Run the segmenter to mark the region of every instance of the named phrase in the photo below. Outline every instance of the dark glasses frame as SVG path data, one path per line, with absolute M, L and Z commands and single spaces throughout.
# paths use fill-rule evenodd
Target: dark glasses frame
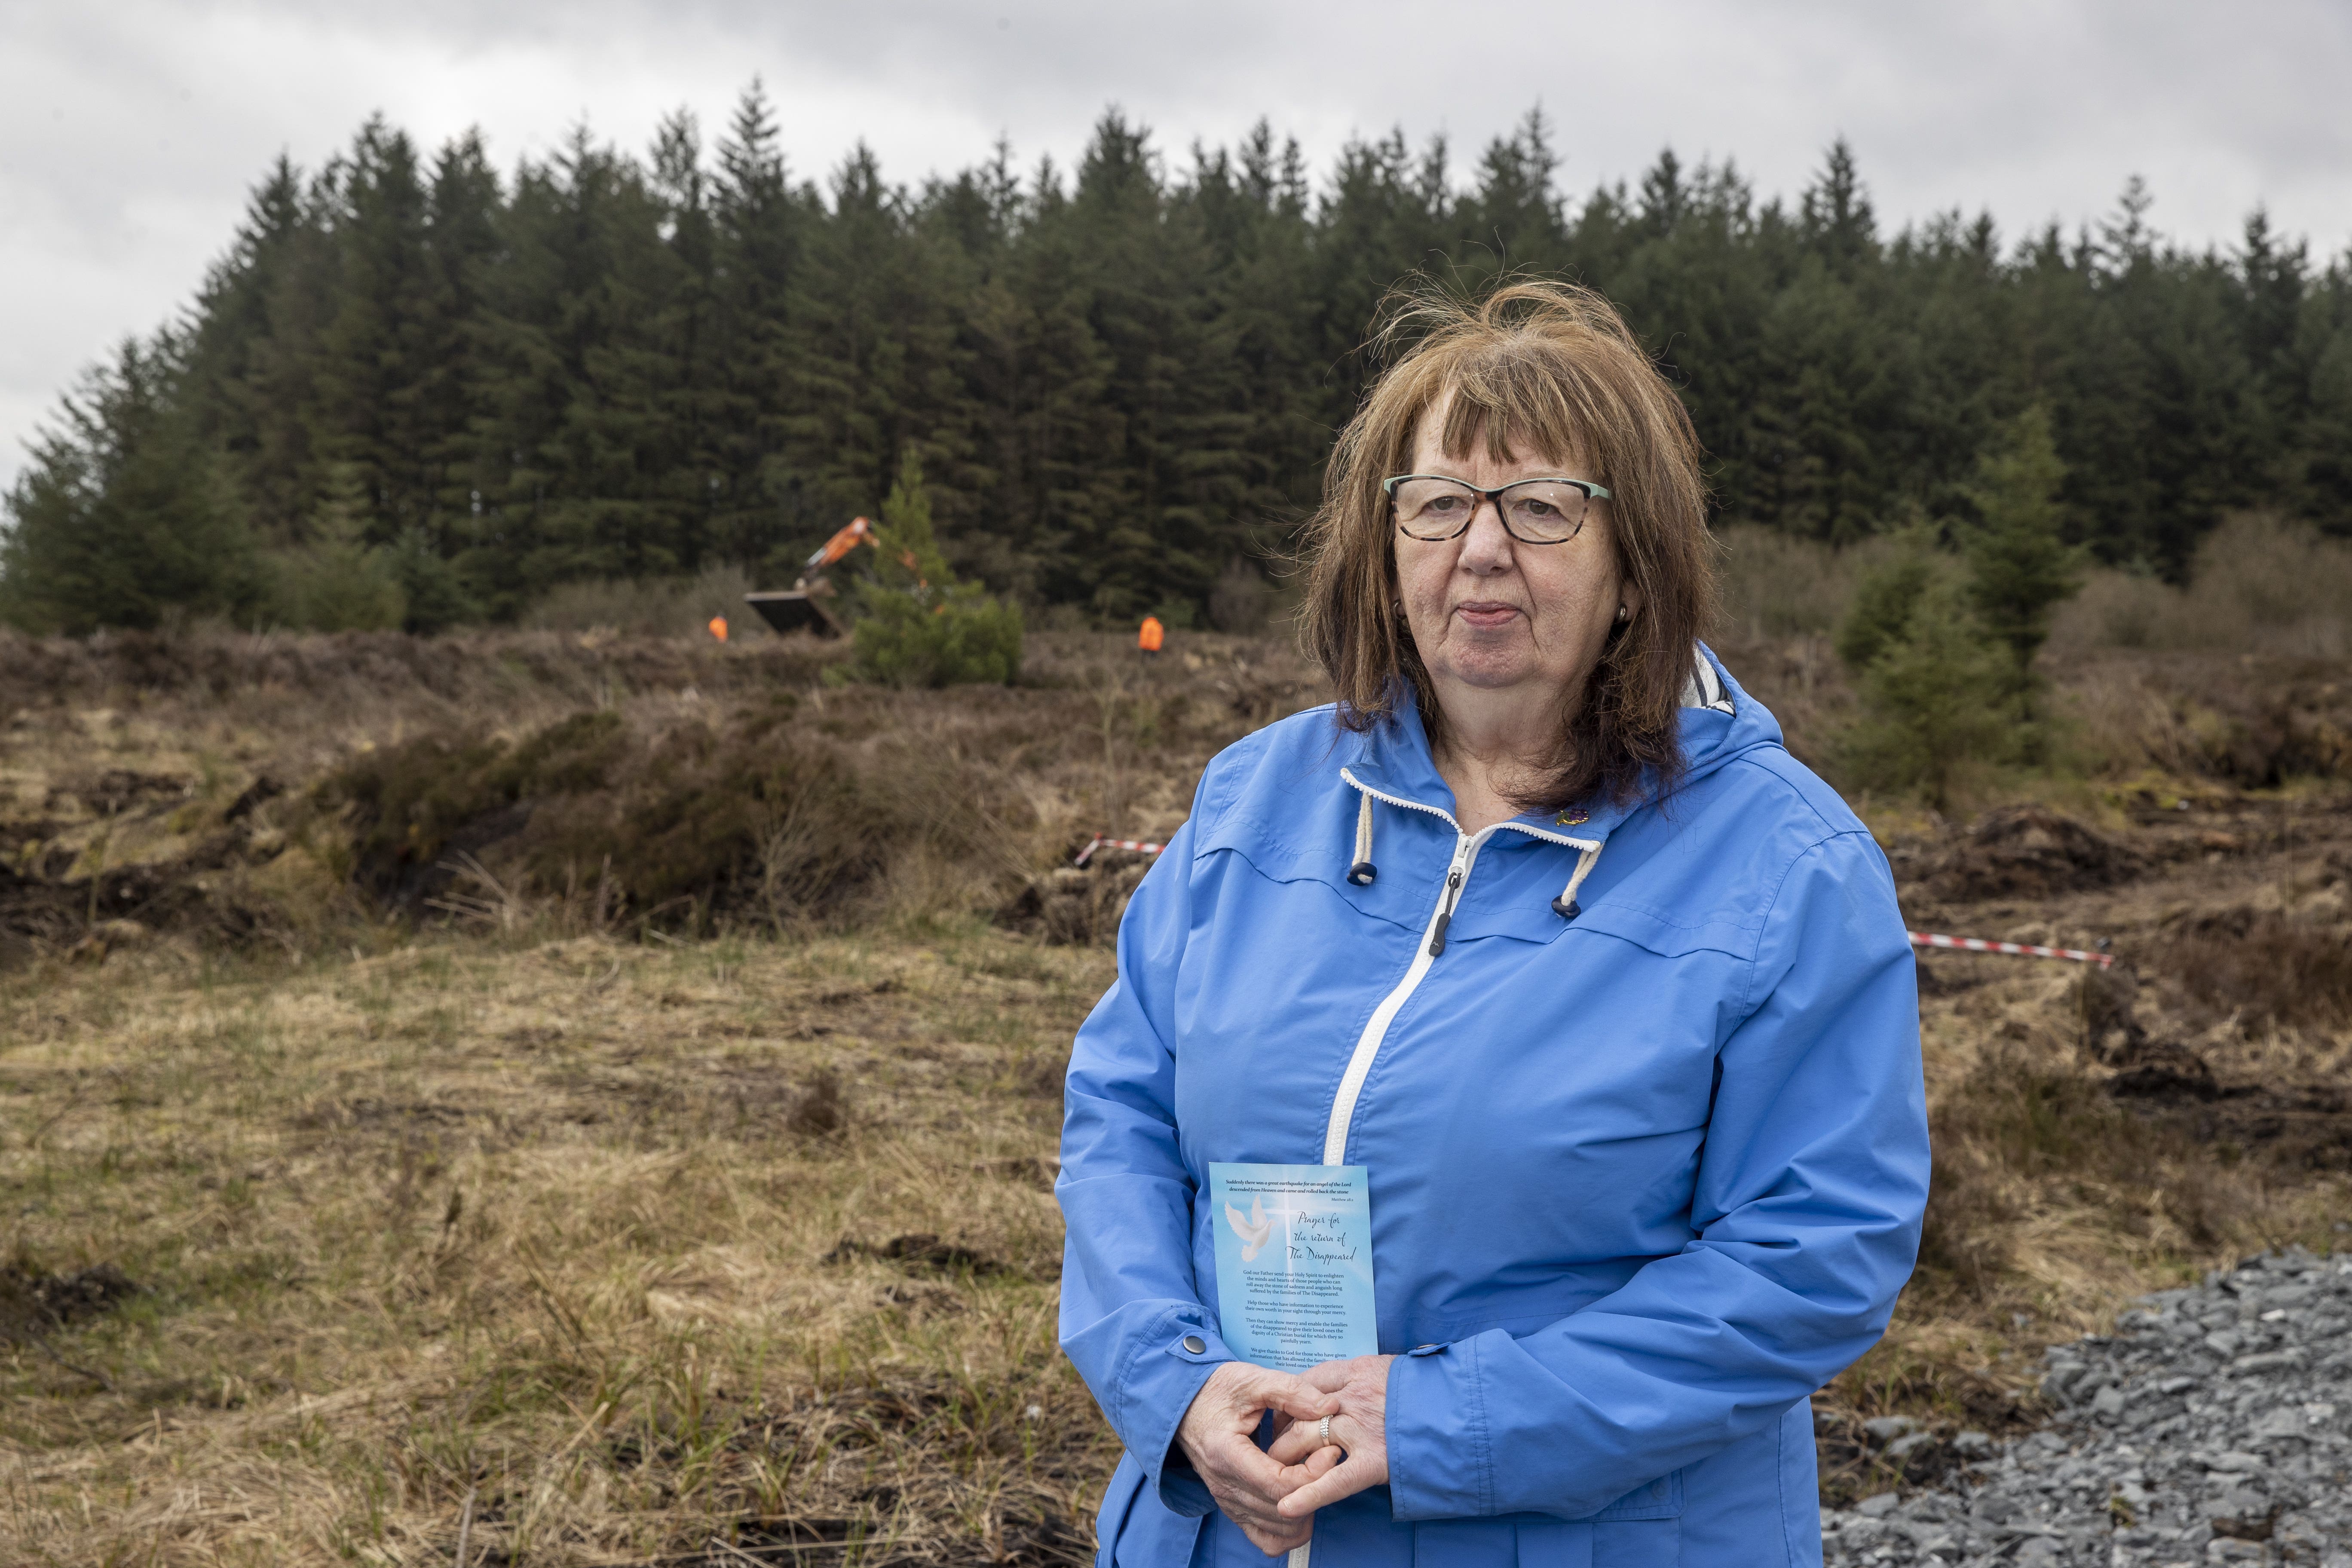
M 1611 490 L 1596 483 L 1562 476 L 1537 476 L 1493 488 L 1479 487 L 1453 476 L 1409 473 L 1388 477 L 1381 481 L 1380 489 L 1394 508 L 1396 485 L 1413 479 L 1431 479 L 1454 485 L 1480 498 L 1460 527 L 1451 532 L 1436 535 L 1411 532 L 1400 520 L 1396 526 L 1409 537 L 1423 542 L 1443 542 L 1462 536 L 1475 521 L 1481 504 L 1492 502 L 1504 529 L 1515 541 L 1532 545 L 1546 545 L 1570 542 L 1580 534 L 1585 520 L 1580 515 L 1569 533 L 1561 539 L 1528 539 L 1512 528 L 1502 498 L 1508 491 L 1529 484 L 1558 484 L 1570 486 L 1582 491 L 1588 500 L 1612 499 Z

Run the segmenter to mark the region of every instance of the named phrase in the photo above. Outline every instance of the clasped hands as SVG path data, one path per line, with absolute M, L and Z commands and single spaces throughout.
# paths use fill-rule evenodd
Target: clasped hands
M 1325 1363 L 1296 1375 L 1238 1361 L 1219 1365 L 1188 1408 L 1175 1439 L 1221 1509 L 1261 1551 L 1273 1555 L 1307 1542 L 1315 1510 L 1389 1479 L 1385 1437 L 1385 1390 L 1391 1356 L 1374 1355 Z M 1268 1411 L 1275 1416 L 1276 1435 L 1269 1449 L 1260 1451 L 1254 1438 Z M 1329 1441 L 1320 1436 L 1320 1420 L 1330 1416 Z

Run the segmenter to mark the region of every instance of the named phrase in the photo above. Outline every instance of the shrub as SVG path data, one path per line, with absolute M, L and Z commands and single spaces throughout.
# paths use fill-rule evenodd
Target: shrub
M 2052 639 L 2073 654 L 2101 647 L 2273 653 L 2300 658 L 2341 658 L 2352 650 L 2352 542 L 2326 537 L 2310 526 L 2262 512 L 2232 514 L 2199 545 L 2186 589 L 2168 584 L 2144 570 L 2095 572 L 2079 598 L 2058 614 Z
M 1833 647 L 1841 660 L 1858 674 L 1867 668 L 1885 650 L 1907 638 L 1915 613 L 1938 574 L 1936 561 L 1923 541 L 1915 539 L 1863 572 L 1834 636 Z
M 359 481 L 347 468 L 331 475 L 327 499 L 311 523 L 311 537 L 307 543 L 272 552 L 268 560 L 270 584 L 268 616 L 284 626 L 317 631 L 369 631 L 399 628 L 406 612 L 406 598 L 393 552 L 364 544 L 366 500 Z
M 721 615 L 734 624 L 756 618 L 743 601 L 753 585 L 750 577 L 736 566 L 715 563 L 691 576 L 574 581 L 551 588 L 521 615 L 522 625 L 541 629 L 578 632 L 597 630 L 652 636 L 705 636 L 708 621 Z
M 1709 634 L 1713 641 L 1748 642 L 1832 632 L 1850 597 L 1857 550 L 1841 551 L 1821 542 L 1755 523 L 1729 525 L 1719 533 L 1721 559 L 1718 624 Z
M 1024 630 L 1019 610 L 998 601 L 976 584 L 957 584 L 936 541 L 919 458 L 910 447 L 882 510 L 877 575 L 859 584 L 853 639 L 856 670 L 865 679 L 899 687 L 939 687 L 967 683 L 1012 683 L 1019 672 Z
M 1937 810 L 1948 805 L 1953 779 L 1966 763 L 2000 760 L 2010 753 L 2014 729 L 2006 703 L 2013 675 L 2003 649 L 1989 643 L 1949 584 L 1925 589 L 1896 636 L 1884 643 L 1861 675 L 1864 715 L 1845 735 L 1846 762 L 1858 783 L 1886 790 L 1916 790 Z
M 388 552 L 344 540 L 334 540 L 273 552 L 267 560 L 270 583 L 267 618 L 289 628 L 320 631 L 373 631 L 400 628 L 406 612 L 406 599 L 396 567 Z
M 481 613 L 454 563 L 442 555 L 424 529 L 413 527 L 404 531 L 391 551 L 390 561 L 394 577 L 402 590 L 404 607 L 402 629 L 419 635 L 429 635 L 478 620 Z
M 886 591 L 866 594 L 853 634 L 856 667 L 863 678 L 899 687 L 939 687 L 967 683 L 1009 684 L 1018 676 L 1024 632 L 1018 610 L 996 601 L 975 584 L 961 584 L 943 593 L 934 592 L 928 604 L 908 594 Z
M 2196 916 L 2179 923 L 2156 942 L 2146 962 L 2148 971 L 2178 985 L 2190 1003 L 2191 1015 L 2206 1024 L 2230 1018 L 2250 1037 L 2267 1025 L 2329 1028 L 2352 1024 L 2352 948 L 2340 927 L 2295 920 L 2281 912 L 2242 907 Z
M 1212 589 L 1208 604 L 1209 622 L 1218 630 L 1228 634 L 1255 635 L 1263 632 L 1277 612 L 1279 591 L 1257 569 L 1239 558 L 1229 561 Z
M 2342 658 L 2352 649 L 2352 543 L 2322 536 L 2311 526 L 2259 512 L 2234 515 L 2200 543 L 2194 563 L 2182 641 L 2240 652 L 2254 647 L 2301 657 Z
M 441 906 L 455 877 L 488 874 L 509 900 L 587 902 L 597 917 L 700 929 L 730 918 L 777 924 L 836 916 L 877 894 L 898 865 L 925 855 L 966 866 L 1000 855 L 1007 824 L 1025 821 L 1025 805 L 1003 792 L 1002 776 L 948 764 L 911 736 L 863 761 L 826 726 L 795 725 L 799 700 L 788 692 L 719 720 L 693 717 L 654 731 L 633 731 L 611 710 L 577 713 L 511 743 L 471 734 L 431 735 L 352 759 L 319 788 L 320 804 L 349 814 L 358 889 L 415 916 Z
M 2137 650 L 2159 647 L 2179 632 L 2184 595 L 2147 571 L 2102 569 L 2090 574 L 2081 593 L 2054 618 L 2051 644 L 2055 658 L 2077 657 L 2091 647 L 2110 647 Z

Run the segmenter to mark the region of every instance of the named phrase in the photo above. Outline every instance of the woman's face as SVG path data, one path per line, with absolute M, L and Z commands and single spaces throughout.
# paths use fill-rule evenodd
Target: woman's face
M 1471 692 L 1522 695 L 1553 704 L 1580 689 L 1595 668 L 1621 607 L 1637 615 L 1636 591 L 1620 577 L 1609 502 L 1595 500 L 1579 533 L 1568 542 L 1529 545 L 1509 535 L 1491 501 L 1481 504 L 1466 533 L 1443 542 L 1414 540 L 1391 525 L 1401 596 L 1409 629 L 1443 708 L 1452 694 L 1472 701 Z M 1482 440 L 1465 457 L 1448 457 L 1439 448 L 1450 393 L 1436 402 L 1421 419 L 1411 472 L 1456 478 L 1486 489 L 1539 476 L 1594 479 L 1575 456 L 1550 459 L 1515 448 L 1505 461 L 1491 459 Z

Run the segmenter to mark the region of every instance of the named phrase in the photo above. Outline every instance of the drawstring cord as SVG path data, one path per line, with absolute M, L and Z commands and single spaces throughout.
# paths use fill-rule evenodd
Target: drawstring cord
M 1378 875 L 1372 858 L 1374 823 L 1374 796 L 1367 791 L 1360 791 L 1360 805 L 1354 840 L 1353 861 L 1347 874 L 1347 881 L 1360 888 L 1371 885 Z M 1601 849 L 1596 845 L 1579 850 L 1577 862 L 1562 893 L 1550 903 L 1551 910 L 1564 920 L 1574 921 L 1581 912 L 1576 894 L 1597 863 Z M 1450 921 L 1450 900 L 1448 913 L 1442 920 L 1433 953 L 1443 951 L 1443 924 Z
M 1576 898 L 1579 889 L 1597 863 L 1601 849 L 1596 847 L 1579 850 L 1578 862 L 1561 895 L 1551 902 L 1551 909 L 1563 919 L 1573 921 L 1581 911 Z
M 1377 869 L 1371 860 L 1373 828 L 1373 802 L 1370 794 L 1360 794 L 1360 808 L 1355 838 L 1354 859 L 1346 878 L 1349 882 L 1360 887 L 1370 885 L 1376 879 Z

